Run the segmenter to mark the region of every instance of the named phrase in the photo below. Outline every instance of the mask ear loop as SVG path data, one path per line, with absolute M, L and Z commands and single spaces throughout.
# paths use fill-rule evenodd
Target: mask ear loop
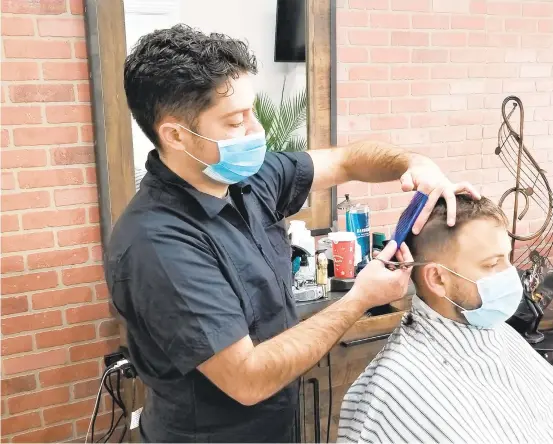
M 201 135 L 177 123 L 176 125 L 177 125 L 192 134 L 203 139 L 216 143 L 217 143 L 217 141 Z M 192 158 L 198 162 L 202 164 L 207 167 L 208 167 L 212 166 L 210 165 L 196 157 L 189 152 L 185 149 L 184 148 L 184 152 Z
M 437 263 L 436 265 L 437 265 L 445 269 L 455 275 L 470 282 L 476 284 L 477 283 L 465 277 L 445 266 L 441 264 Z M 444 296 L 450 303 L 462 310 L 466 312 L 466 311 L 470 311 L 461 306 L 450 299 L 446 296 Z

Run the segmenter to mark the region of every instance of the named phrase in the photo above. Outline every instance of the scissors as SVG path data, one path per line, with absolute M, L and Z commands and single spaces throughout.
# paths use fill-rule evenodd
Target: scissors
M 417 266 L 421 266 L 429 264 L 431 262 L 425 262 L 407 261 L 405 262 L 389 261 L 378 258 L 374 259 L 378 260 L 384 264 L 386 268 L 392 271 L 399 269 L 405 270 L 409 268 Z

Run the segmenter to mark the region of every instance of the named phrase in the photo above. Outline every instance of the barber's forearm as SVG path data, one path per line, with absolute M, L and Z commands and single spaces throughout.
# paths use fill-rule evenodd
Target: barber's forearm
M 247 403 L 254 404 L 268 398 L 316 365 L 353 324 L 361 317 L 366 309 L 353 294 L 354 290 L 328 308 L 275 337 L 257 346 L 243 364 L 245 386 Z
M 410 164 L 411 154 L 404 150 L 384 142 L 366 141 L 360 141 L 351 144 L 344 148 L 343 167 L 349 180 L 377 183 L 398 180 L 407 170 Z

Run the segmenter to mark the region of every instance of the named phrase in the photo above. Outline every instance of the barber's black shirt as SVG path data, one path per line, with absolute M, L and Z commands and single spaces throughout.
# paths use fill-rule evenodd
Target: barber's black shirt
M 284 218 L 298 212 L 306 200 L 313 181 L 313 164 L 308 153 L 268 153 L 260 172 L 245 181 L 229 187 L 231 202 L 201 193 L 182 180 L 161 162 L 156 151 L 149 153 L 146 174 L 137 193 L 114 228 L 107 251 L 106 277 L 114 304 L 127 323 L 129 348 L 132 361 L 148 389 L 140 426 L 143 440 L 153 442 L 285 442 L 292 439 L 291 432 L 298 396 L 298 383 L 293 383 L 272 397 L 254 406 L 243 406 L 221 391 L 196 369 L 198 365 L 247 335 L 260 343 L 297 324 L 297 318 L 291 287 L 291 249 L 287 238 Z

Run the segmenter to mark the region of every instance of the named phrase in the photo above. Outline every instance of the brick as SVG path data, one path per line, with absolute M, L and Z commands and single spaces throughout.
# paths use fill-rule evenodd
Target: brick
M 36 208 L 43 208 L 49 206 L 50 202 L 48 191 L 34 191 L 32 192 L 25 192 L 6 195 L 7 194 L 2 195 L 1 199 L 3 211 L 9 211 Z
M 352 47 L 342 47 L 338 49 L 338 61 L 342 63 L 363 63 L 368 61 L 368 53 L 366 48 Z
M 412 56 L 412 63 L 444 63 L 448 61 L 448 51 L 444 49 L 413 49 Z
M 95 162 L 94 150 L 93 146 L 77 146 L 79 147 L 56 148 L 52 149 L 51 152 L 52 164 L 55 165 L 89 164 Z
M 408 15 L 402 15 L 394 13 L 372 13 L 370 19 L 370 29 L 380 28 L 401 29 L 408 29 L 410 26 L 410 19 Z
M 24 271 L 24 262 L 22 256 L 4 256 L 0 258 L 1 268 L 1 273 L 4 274 Z
M 372 83 L 370 86 L 370 93 L 372 97 L 386 97 L 409 96 L 409 86 L 407 83 L 399 82 L 389 82 L 387 83 Z
M 392 66 L 391 77 L 394 80 L 425 80 L 429 78 L 429 68 L 426 66 Z
M 96 299 L 100 300 L 104 300 L 109 298 L 109 292 L 106 283 L 95 284 L 95 291 Z
M 406 48 L 394 48 L 391 47 L 387 48 L 379 48 L 371 49 L 370 54 L 372 64 L 373 63 L 405 63 L 409 62 L 410 58 L 410 50 Z
M 16 215 L 9 215 L 5 214 L 1 216 L 1 226 L 2 232 L 10 232 L 19 230 L 19 223 L 18 216 Z
M 515 65 L 493 64 L 482 64 L 469 67 L 469 77 L 476 78 L 503 78 L 516 77 L 518 73 L 518 67 Z
M 27 314 L 2 319 L 2 334 L 6 335 L 20 333 L 26 331 L 38 330 L 53 327 L 60 326 L 62 323 L 61 311 L 48 311 L 50 312 Z
M 430 107 L 432 111 L 441 111 L 462 110 L 467 108 L 466 97 L 458 96 L 437 96 L 431 98 Z
M 10 39 L 4 41 L 4 54 L 6 58 L 43 59 L 67 59 L 71 57 L 71 47 L 68 41 L 50 41 L 42 39 Z
M 70 0 L 70 9 L 72 14 L 77 15 L 83 15 L 84 11 L 84 1 L 82 0 Z
M 411 96 L 441 95 L 448 94 L 450 90 L 449 84 L 445 82 L 429 81 L 422 82 L 415 82 L 411 83 Z
M 36 106 L 4 106 L 2 110 L 1 121 L 1 125 L 13 125 L 32 124 L 36 124 L 41 123 L 42 120 L 40 107 Z
M 83 83 L 85 84 L 80 84 L 76 85 L 77 87 L 77 92 L 78 100 L 81 102 L 90 102 L 90 87 L 89 83 Z M 90 114 L 90 106 L 89 109 L 88 113 Z
M 539 51 L 537 57 L 538 64 L 539 63 L 553 63 L 553 55 L 551 51 Z
M 385 100 L 352 100 L 349 104 L 349 111 L 350 115 L 369 114 L 385 114 L 390 112 L 390 106 L 389 101 Z
M 467 34 L 463 32 L 441 32 L 437 31 L 432 33 L 432 46 L 467 46 Z
M 1 80 L 3 81 L 18 80 L 16 81 L 34 80 L 38 80 L 40 77 L 39 71 L 39 67 L 38 63 L 34 62 L 22 62 L 6 61 L 2 61 Z
M 27 146 L 46 145 L 67 144 L 76 143 L 78 139 L 78 131 L 76 127 L 71 127 L 66 126 L 62 127 L 45 127 L 23 128 L 17 128 L 13 130 L 14 134 L 14 142 L 16 146 Z
M 337 22 L 340 27 L 364 27 L 368 25 L 368 15 L 365 11 L 355 10 L 348 11 L 346 10 L 337 10 Z
M 44 409 L 43 414 L 45 424 L 51 424 L 63 421 L 82 417 L 90 414 L 90 413 L 94 407 L 95 402 L 94 398 L 89 400 L 87 400 Z
M 389 80 L 389 68 L 384 66 L 357 66 L 351 68 L 349 72 L 349 79 L 354 81 L 359 80 Z M 364 84 L 355 84 L 352 83 L 348 84 L 339 84 L 339 96 L 343 98 L 364 96 L 367 97 L 368 85 Z M 363 93 L 359 94 L 356 93 Z
M 3 169 L 24 168 L 42 167 L 47 165 L 47 154 L 45 150 L 37 149 L 33 150 L 19 150 L 1 151 L 1 163 Z
M 1 175 L 1 189 L 4 190 L 11 190 L 15 189 L 15 177 L 13 173 L 9 172 L 2 172 Z
M 461 126 L 483 124 L 483 113 L 477 110 L 473 111 L 455 111 L 450 113 L 448 117 L 448 125 L 454 126 L 463 125 Z
M 349 43 L 353 45 L 374 46 L 385 46 L 389 45 L 390 39 L 389 33 L 387 31 L 379 30 L 373 30 L 353 29 L 348 32 Z
M 413 193 L 403 193 L 405 194 L 395 196 L 391 196 L 391 207 L 394 208 L 406 208 L 409 204 L 413 196 Z
M 28 335 L 23 336 L 19 336 L 10 338 L 3 337 L 1 341 L 1 351 L 3 356 L 5 356 L 32 351 L 33 345 L 32 336 Z M 10 411 L 10 413 L 16 413 L 18 412 Z
M 543 19 L 538 21 L 538 32 L 541 33 L 549 33 L 553 32 L 553 19 Z
M 78 62 L 45 62 L 43 65 L 43 75 L 45 80 L 89 80 L 88 66 L 87 62 L 80 61 Z
M 534 112 L 534 120 L 537 121 L 548 121 L 553 120 L 553 107 L 549 108 L 537 108 Z
M 468 75 L 468 70 L 466 67 L 448 66 L 433 66 L 431 70 L 431 77 L 434 79 L 447 79 L 466 78 Z
M 32 428 L 38 427 L 41 425 L 41 421 L 39 413 L 35 412 L 15 416 L 11 415 L 6 418 L 3 418 L 1 422 L 2 435 L 3 437 L 9 435 Z M 4 1 L 2 5 L 4 8 Z
M 465 128 L 461 127 L 452 127 L 450 128 L 445 128 L 435 129 L 431 130 L 430 138 L 432 143 L 452 142 L 461 141 L 465 140 L 466 136 L 466 132 Z
M 371 224 L 378 226 L 382 226 L 391 224 L 395 224 L 399 218 L 403 210 L 404 209 L 397 209 L 399 210 L 383 211 L 377 212 L 371 215 Z
M 115 336 L 119 335 L 119 325 L 116 319 L 106 320 L 101 322 L 99 328 L 99 337 L 108 337 Z M 375 208 L 372 205 L 371 208 Z M 367 189 L 368 192 L 368 186 Z
M 12 443 L 27 443 L 32 442 L 49 443 L 53 443 L 65 441 L 73 436 L 73 427 L 71 423 L 64 423 L 66 424 L 61 424 L 50 427 L 41 428 L 41 429 L 16 435 L 12 439 Z M 111 413 L 108 413 L 109 417 L 111 420 Z
M 2 129 L 0 135 L 1 133 L 0 146 L 2 147 L 6 147 L 10 144 L 10 140 L 9 133 L 7 129 Z
M 77 382 L 73 387 L 73 394 L 75 399 L 88 398 L 97 394 L 100 384 L 100 380 L 89 380 L 91 381 Z M 83 430 L 86 432 L 87 429 Z
M 479 153 L 479 155 L 472 155 L 466 156 L 465 161 L 465 166 L 467 170 L 471 170 L 480 169 L 482 164 L 482 157 Z
M 550 49 L 553 45 L 553 35 L 543 34 L 539 35 L 527 34 L 521 34 L 521 48 L 545 48 Z
M 522 15 L 526 17 L 537 17 L 541 18 L 546 17 L 553 17 L 553 4 L 545 2 L 524 2 L 522 5 Z
M 46 107 L 46 118 L 48 123 L 72 123 L 76 122 L 81 123 L 87 123 L 91 122 L 91 109 L 89 105 L 63 105 L 59 106 L 50 106 Z
M 358 9 L 379 10 L 384 10 L 389 9 L 388 0 L 349 0 L 348 5 L 350 10 L 353 9 Z
M 512 49 L 507 51 L 505 61 L 508 63 L 519 63 L 532 62 L 536 62 L 537 58 L 537 51 L 533 50 L 525 49 Z
M 81 142 L 93 142 L 94 140 L 93 127 L 92 125 L 82 125 L 80 129 L 80 138 Z
M 23 171 L 18 174 L 18 179 L 20 188 L 37 188 L 63 186 L 74 185 L 80 185 L 84 184 L 84 177 L 82 169 L 54 169 L 56 170 L 36 171 Z
M 6 295 L 47 289 L 56 287 L 58 284 L 57 274 L 53 271 L 28 274 L 21 276 L 15 276 L 2 278 L 3 295 Z
M 435 159 L 436 163 L 444 173 L 448 173 L 457 171 L 461 171 L 465 170 L 464 158 L 444 158 L 442 159 Z
M 531 65 L 524 65 L 520 66 L 520 78 L 537 78 L 542 77 L 546 78 L 552 75 L 552 65 L 540 65 L 535 64 Z
M 408 119 L 404 116 L 392 116 L 388 117 L 373 117 L 371 120 L 371 129 L 376 130 L 382 130 L 399 129 L 408 127 Z
M 2 13 L 29 14 L 46 14 L 50 15 L 59 14 L 66 12 L 66 0 L 48 0 L 32 1 L 10 0 L 2 0 Z
M 412 17 L 412 27 L 415 29 L 429 29 L 433 30 L 440 29 L 449 29 L 450 25 L 450 21 L 449 17 L 444 15 L 428 14 L 414 14 Z
M 519 46 L 519 36 L 512 34 L 497 34 L 487 34 L 487 45 L 493 47 L 503 47 L 501 48 L 511 47 L 515 48 Z
M 76 58 L 79 59 L 87 59 L 88 57 L 88 52 L 86 44 L 87 43 L 83 40 L 84 41 L 77 41 L 73 42 L 74 53 Z
M 100 238 L 100 231 L 98 226 L 94 226 L 92 227 L 87 227 L 64 230 L 59 231 L 57 235 L 58 241 L 59 246 L 63 247 L 68 246 L 75 245 L 79 245 L 93 243 L 99 243 L 101 239 Z
M 428 113 L 424 114 L 411 116 L 410 120 L 410 124 L 412 128 L 442 127 L 447 124 L 447 118 L 444 114 L 440 113 Z
M 69 387 L 60 387 L 58 388 L 43 390 L 35 393 L 16 396 L 8 399 L 8 407 L 10 411 L 10 414 L 19 413 L 44 407 L 68 402 L 70 397 Z
M 429 106 L 428 100 L 423 98 L 404 98 L 400 99 L 392 99 L 392 113 L 405 113 L 424 112 L 428 110 Z
M 88 219 L 89 223 L 99 223 L 100 220 L 99 209 L 98 207 L 90 207 L 88 211 Z
M 430 141 L 429 136 L 429 132 L 426 130 L 418 130 L 409 128 L 411 129 L 399 130 L 395 130 L 392 135 L 391 139 L 392 143 L 396 145 L 403 146 L 428 145 Z
M 482 30 L 486 29 L 486 18 L 472 15 L 464 16 L 456 15 L 451 16 L 451 28 L 454 29 L 477 30 Z
M 503 88 L 502 88 L 504 92 L 511 93 L 515 91 L 518 93 L 527 92 L 534 92 L 537 90 L 536 85 L 536 80 L 510 79 L 504 79 L 503 82 Z
M 477 154 L 481 154 L 482 150 L 482 141 L 475 141 L 463 140 L 465 141 L 455 142 L 449 144 L 447 153 L 449 157 L 463 156 L 467 156 Z
M 58 369 L 46 370 L 39 373 L 39 380 L 42 387 L 47 387 L 64 384 L 85 379 L 95 378 L 99 375 L 98 362 L 94 361 L 95 362 L 89 362 L 72 365 L 67 365 Z
M 525 32 L 529 33 L 537 31 L 537 19 L 527 19 L 509 18 L 505 18 L 505 32 Z
M 97 182 L 96 169 L 95 167 L 87 167 L 85 169 L 86 183 L 92 184 L 96 184 Z
M 10 378 L 2 378 L 1 385 L 1 392 L 3 397 L 35 390 L 37 385 L 35 375 L 26 375 Z
M 413 46 L 429 46 L 429 34 L 426 32 L 418 32 L 398 31 L 394 31 L 391 35 L 391 42 L 392 46 L 400 46 L 404 47 Z
M 430 11 L 431 4 L 431 0 L 392 0 L 392 10 L 397 11 L 409 11 L 422 12 L 426 12 Z
M 1 305 L 1 311 L 3 316 L 21 313 L 28 311 L 29 306 L 28 304 L 28 300 L 26 296 L 18 296 L 14 297 L 4 297 L 0 299 Z M 3 260 L 7 258 L 2 258 Z
M 76 225 L 81 225 L 86 223 L 86 211 L 83 207 L 78 209 L 53 210 L 33 212 L 27 212 L 22 215 L 22 221 L 23 229 L 38 229 L 50 227 L 56 227 Z
M 433 0 L 433 12 L 461 13 L 468 13 L 470 8 L 470 0 L 457 0 L 453 1 L 449 0 Z
M 98 192 L 96 186 L 90 187 L 54 190 L 54 197 L 56 206 L 63 206 L 79 204 L 96 203 L 98 202 Z
M 486 92 L 486 85 L 484 80 L 465 80 L 461 81 L 457 81 L 451 82 L 450 89 L 451 94 L 460 94 L 464 95 L 471 94 L 478 94 Z
M 71 362 L 75 362 L 102 357 L 106 354 L 111 353 L 119 347 L 119 338 L 114 339 L 109 339 L 98 342 L 88 344 L 71 346 L 69 350 Z
M 3 360 L 4 372 L 7 375 L 31 371 L 53 366 L 62 365 L 66 363 L 66 349 L 56 349 L 38 353 L 23 355 L 25 356 L 11 358 Z
M 73 285 L 83 283 L 94 282 L 102 280 L 104 277 L 104 273 L 102 265 L 90 265 L 92 266 L 78 267 L 73 267 L 69 269 L 62 270 L 62 282 L 66 285 Z
M 65 345 L 95 339 L 96 335 L 95 327 L 92 323 L 87 325 L 84 325 L 66 328 L 39 333 L 36 334 L 36 343 L 38 348 L 46 348 Z
M 342 83 L 338 85 L 338 93 L 339 97 L 344 98 L 353 98 L 368 97 L 368 85 L 359 83 L 350 83 L 348 84 Z
M 87 248 L 78 248 L 76 249 L 69 249 L 59 250 L 40 253 L 33 253 L 28 255 L 27 261 L 29 269 L 51 268 L 55 267 L 80 264 L 87 262 L 89 257 L 88 250 Z
M 55 84 L 39 85 L 26 84 L 24 85 L 18 85 L 10 86 L 10 97 L 12 101 L 16 103 L 39 102 L 59 102 L 74 101 L 74 93 L 72 85 Z
M 487 14 L 491 15 L 508 16 L 520 16 L 522 13 L 521 2 L 497 1 L 493 2 L 488 2 L 486 6 L 486 10 Z
M 547 135 L 549 126 L 547 122 L 525 122 L 524 129 L 524 135 L 533 136 L 543 135 Z M 535 145 L 533 149 L 536 149 Z
M 4 16 L 1 21 L 1 25 L 2 35 L 7 36 L 30 36 L 34 35 L 34 27 L 32 19 L 24 17 L 8 16 Z
M 7 253 L 40 249 L 49 248 L 54 247 L 54 236 L 52 232 L 36 232 L 38 233 L 17 234 L 3 235 L 1 249 L 2 253 Z
M 42 36 L 67 37 L 84 37 L 85 35 L 84 20 L 80 18 L 73 18 L 69 19 L 61 18 L 39 18 L 37 21 L 39 35 Z
M 34 294 L 32 297 L 32 305 L 34 310 L 38 310 L 43 309 L 57 307 L 74 304 L 78 304 L 92 301 L 92 291 L 90 287 L 75 287 L 71 288 L 51 291 Z
M 96 420 L 97 427 L 96 431 L 101 431 L 108 430 L 110 426 L 111 422 L 111 402 L 106 400 L 106 405 L 109 405 L 110 412 L 102 414 L 97 416 L 97 422 Z M 84 418 L 76 421 L 75 423 L 77 434 L 86 434 L 88 429 L 89 423 L 89 418 Z M 121 429 L 119 427 L 117 432 L 113 434 L 118 437 Z M 119 411 L 116 406 L 116 415 L 120 415 Z M 95 380 L 90 382 L 95 382 L 96 386 L 100 385 Z M 83 439 L 77 441 L 77 443 L 82 443 Z M 98 387 L 96 390 L 93 394 L 97 393 Z M 88 383 L 91 388 L 92 384 Z

